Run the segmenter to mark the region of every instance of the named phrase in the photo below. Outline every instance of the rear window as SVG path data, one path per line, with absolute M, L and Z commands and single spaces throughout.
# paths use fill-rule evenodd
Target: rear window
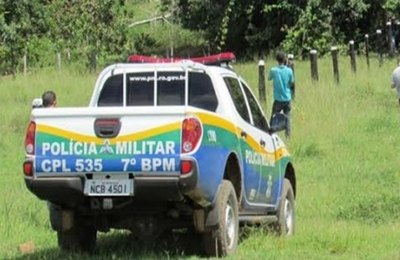
M 185 79 L 184 72 L 161 72 L 157 73 L 157 100 L 153 99 L 155 95 L 154 72 L 148 73 L 133 73 L 127 74 L 127 106 L 152 106 L 155 101 L 157 105 L 184 105 Z
M 151 73 L 135 73 L 127 74 L 127 106 L 152 106 L 154 99 L 154 87 L 153 89 L 154 81 L 154 73 L 150 72 Z
M 155 76 L 154 72 L 142 72 L 126 74 L 126 106 L 168 106 L 185 105 L 185 85 L 186 81 L 185 72 L 158 72 L 156 76 L 157 80 L 155 85 Z M 216 110 L 218 104 L 215 92 L 210 78 L 207 74 L 199 72 L 189 72 L 188 101 L 189 105 L 212 111 Z M 99 97 L 98 106 L 123 106 L 123 74 L 112 76 L 107 80 Z
M 103 106 L 122 106 L 123 104 L 123 76 L 124 75 L 120 74 L 111 77 L 107 79 L 100 94 L 98 101 L 98 106 L 102 107 Z

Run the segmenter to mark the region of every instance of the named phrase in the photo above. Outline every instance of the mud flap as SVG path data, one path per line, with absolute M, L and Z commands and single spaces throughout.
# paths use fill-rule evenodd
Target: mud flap
M 48 205 L 50 220 L 51 226 L 54 231 L 66 231 L 72 228 L 74 224 L 74 214 L 72 210 L 68 210 L 62 209 L 62 207 L 56 205 L 49 202 Z
M 218 201 L 219 195 L 220 197 L 220 192 L 221 184 L 220 184 L 217 191 L 217 196 L 216 196 L 211 210 L 207 212 L 206 216 L 205 225 L 205 230 L 212 230 L 218 227 L 219 221 L 219 215 L 217 207 L 215 206 L 215 202 Z

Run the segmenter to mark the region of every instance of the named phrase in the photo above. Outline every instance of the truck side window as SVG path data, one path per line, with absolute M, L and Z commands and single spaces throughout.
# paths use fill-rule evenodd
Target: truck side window
M 237 79 L 229 77 L 225 77 L 224 80 L 227 86 L 233 101 L 236 109 L 239 114 L 246 122 L 251 123 L 249 113 L 246 105 L 245 98 L 241 89 L 241 87 Z
M 122 106 L 123 104 L 123 76 L 124 75 L 120 74 L 119 75 L 115 75 L 108 78 L 104 84 L 104 85 L 99 96 L 98 103 L 97 105 L 100 107 L 109 106 Z
M 195 72 L 189 72 L 189 105 L 211 111 L 216 111 L 218 104 L 217 98 L 215 92 L 212 82 L 210 78 L 207 74 L 203 73 Z
M 126 78 L 127 90 L 127 106 L 153 106 L 154 102 L 154 72 L 141 72 L 139 73 L 130 73 L 126 75 L 127 79 Z
M 241 81 L 246 96 L 250 107 L 252 117 L 254 126 L 255 126 L 260 129 L 266 131 L 268 130 L 268 124 L 266 119 L 263 114 L 263 113 L 258 104 L 256 99 L 247 86 L 242 82 Z

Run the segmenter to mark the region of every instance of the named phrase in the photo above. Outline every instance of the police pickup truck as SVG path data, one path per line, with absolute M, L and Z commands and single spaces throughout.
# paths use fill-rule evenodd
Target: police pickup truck
M 161 59 L 136 55 L 129 56 L 128 63 L 115 64 L 107 67 L 99 75 L 88 107 L 53 108 L 49 109 L 37 108 L 32 110 L 25 140 L 25 159 L 23 165 L 24 178 L 27 188 L 40 199 L 48 202 L 51 226 L 56 231 L 60 249 L 91 251 L 95 248 L 98 231 L 106 232 L 112 229 L 126 229 L 144 239 L 155 237 L 161 233 L 187 229 L 193 230 L 197 236 L 202 238 L 204 252 L 210 256 L 221 256 L 233 254 L 238 244 L 239 228 L 242 224 L 267 223 L 259 226 L 284 235 L 293 235 L 295 227 L 296 176 L 289 152 L 275 131 L 283 129 L 272 129 L 253 93 L 246 83 L 228 64 L 235 56 L 231 53 L 222 53 L 215 55 L 185 60 Z

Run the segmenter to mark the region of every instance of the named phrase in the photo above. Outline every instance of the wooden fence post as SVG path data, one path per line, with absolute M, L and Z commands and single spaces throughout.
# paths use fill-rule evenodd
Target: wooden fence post
M 392 30 L 392 25 L 391 21 L 389 21 L 386 23 L 387 31 L 387 36 L 388 48 L 390 57 L 394 57 L 393 56 L 395 52 L 395 40 L 392 35 L 393 31 Z
M 351 67 L 353 72 L 355 73 L 356 71 L 356 58 L 354 45 L 354 41 L 352 40 L 350 41 L 349 42 L 350 55 L 351 61 Z
M 376 32 L 377 36 L 377 40 L 379 55 L 379 66 L 381 66 L 383 62 L 383 55 L 382 50 L 383 52 L 382 48 L 383 50 L 382 41 L 382 31 L 379 29 L 377 29 Z
M 97 55 L 96 51 L 92 50 L 90 54 L 90 70 L 91 72 L 95 72 L 97 68 Z
M 57 69 L 60 70 L 61 68 L 61 55 L 58 51 L 56 55 L 57 59 Z
M 25 77 L 27 74 L 27 54 L 25 53 L 23 57 L 23 73 Z
M 266 92 L 265 75 L 265 64 L 264 60 L 259 60 L 258 66 L 259 82 L 259 97 L 262 103 L 266 104 Z
M 332 60 L 333 64 L 333 69 L 334 77 L 336 84 L 339 84 L 339 77 L 338 60 L 338 48 L 336 46 L 332 46 L 334 47 L 331 47 Z
M 310 53 L 311 71 L 311 77 L 313 81 L 318 81 L 319 79 L 318 73 L 317 50 L 311 50 Z
M 393 34 L 398 35 L 400 32 L 400 21 L 398 20 L 396 20 L 394 26 L 395 33 Z M 398 40 L 400 39 L 398 38 L 396 39 L 395 40 L 395 44 L 394 49 L 395 47 L 395 53 L 398 53 L 399 49 L 398 47 L 399 45 Z M 392 28 L 393 30 L 393 27 Z
M 368 69 L 370 67 L 369 54 L 369 35 L 367 34 L 365 34 L 365 52 Z

